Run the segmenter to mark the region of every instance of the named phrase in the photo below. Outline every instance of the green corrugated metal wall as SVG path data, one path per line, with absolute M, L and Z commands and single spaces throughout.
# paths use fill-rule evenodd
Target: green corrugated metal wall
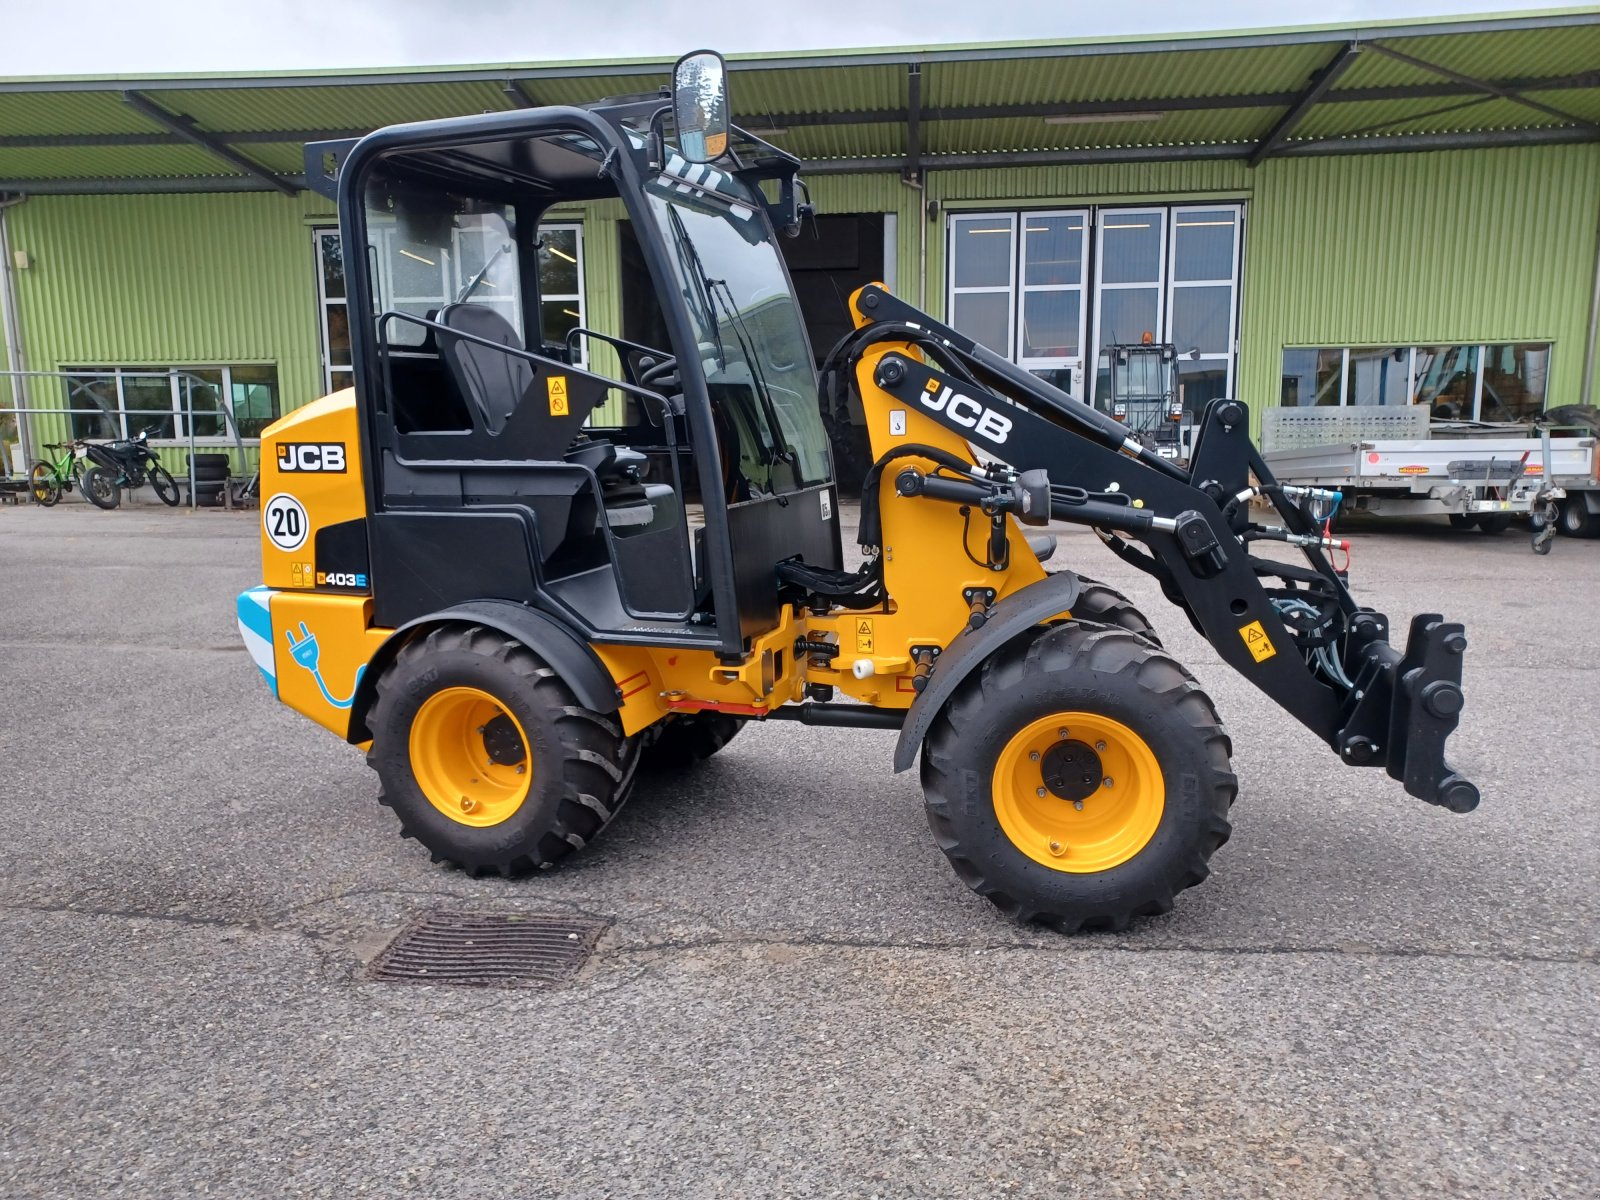
M 1238 394 L 1258 409 L 1275 401 L 1283 346 L 1526 340 L 1553 340 L 1551 403 L 1578 399 L 1600 204 L 1600 146 L 1572 146 L 1466 152 L 1273 160 L 1254 172 L 1236 161 L 1002 168 L 929 172 L 924 190 L 907 186 L 894 174 L 818 177 L 811 186 L 823 213 L 892 212 L 898 215 L 897 291 L 917 300 L 921 238 L 926 234 L 927 308 L 944 310 L 944 220 L 926 221 L 924 205 L 936 199 L 943 210 L 1188 198 L 1243 199 L 1248 205 Z M 325 200 L 247 194 L 196 196 L 37 197 L 8 213 L 13 246 L 30 254 L 33 266 L 16 274 L 25 344 L 30 367 L 276 362 L 285 406 L 296 407 L 319 394 L 322 379 L 311 227 L 333 220 Z M 619 205 L 611 201 L 568 214 L 584 220 L 588 322 L 599 329 L 618 328 Z M 55 393 L 35 387 L 36 406 Z
M 312 245 L 299 202 L 275 194 L 37 197 L 7 213 L 13 247 L 30 255 L 32 266 L 16 274 L 25 355 L 31 370 L 56 371 L 63 367 L 275 363 L 285 404 L 304 404 L 320 391 L 321 368 Z M 62 406 L 65 393 L 58 381 L 35 379 L 30 386 L 32 407 Z M 66 418 L 37 421 L 35 442 L 63 437 Z M 166 455 L 175 471 L 183 459 L 181 453 Z
M 1415 344 L 1521 340 L 1554 342 L 1548 393 L 1552 406 L 1579 401 L 1600 206 L 1600 146 L 1575 146 L 1325 159 L 1285 159 L 1262 166 L 1248 217 L 1239 394 L 1258 408 L 1276 402 L 1284 344 Z

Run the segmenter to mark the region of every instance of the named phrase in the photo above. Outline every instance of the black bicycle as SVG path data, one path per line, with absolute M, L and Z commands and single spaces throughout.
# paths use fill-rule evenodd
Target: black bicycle
M 102 443 L 84 442 L 84 451 L 94 463 L 112 475 L 114 492 L 122 487 L 135 488 L 148 482 L 161 501 L 170 506 L 178 506 L 181 498 L 179 488 L 173 477 L 161 464 L 148 444 L 149 429 L 131 439 Z

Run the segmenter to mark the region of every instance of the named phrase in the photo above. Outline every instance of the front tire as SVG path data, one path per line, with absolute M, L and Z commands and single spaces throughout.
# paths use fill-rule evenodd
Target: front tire
M 178 486 L 173 477 L 160 463 L 151 462 L 148 468 L 148 478 L 153 489 L 160 500 L 166 505 L 174 507 L 180 505 L 181 495 Z
M 30 492 L 37 503 L 45 507 L 53 506 L 60 500 L 62 492 L 60 483 L 51 465 L 43 461 L 38 461 L 31 468 L 29 478 Z
M 406 644 L 377 683 L 377 698 L 366 720 L 373 737 L 367 760 L 381 780 L 380 800 L 400 818 L 402 835 L 418 839 L 438 861 L 458 866 L 474 876 L 492 872 L 510 876 L 552 866 L 593 839 L 618 811 L 630 792 L 638 757 L 637 740 L 626 737 L 614 717 L 587 709 L 553 670 L 522 643 L 477 625 L 440 627 Z
M 1079 599 L 1070 612 L 1074 619 L 1121 628 L 1140 636 L 1158 649 L 1163 645 L 1148 618 L 1120 591 L 1089 577 L 1078 575 L 1081 588 Z
M 1027 634 L 1001 648 L 963 683 L 939 714 L 924 745 L 922 772 L 928 819 L 938 843 L 968 886 L 1017 920 L 1037 921 L 1065 931 L 1126 928 L 1133 917 L 1169 912 L 1178 892 L 1201 882 L 1209 872 L 1208 859 L 1232 832 L 1227 817 L 1238 787 L 1229 765 L 1231 745 L 1208 696 L 1177 662 L 1130 631 L 1072 620 Z

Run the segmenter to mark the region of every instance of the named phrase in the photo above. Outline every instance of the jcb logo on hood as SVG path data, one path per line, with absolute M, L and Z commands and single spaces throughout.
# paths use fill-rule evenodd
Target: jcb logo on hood
M 280 443 L 277 447 L 277 470 L 287 473 L 303 473 L 320 472 L 343 473 L 347 470 L 345 445 L 341 443 Z
M 996 444 L 1003 444 L 1012 428 L 1013 421 L 969 397 L 930 379 L 920 394 L 920 402 L 932 411 L 943 411 L 956 423 L 973 429 L 975 433 Z

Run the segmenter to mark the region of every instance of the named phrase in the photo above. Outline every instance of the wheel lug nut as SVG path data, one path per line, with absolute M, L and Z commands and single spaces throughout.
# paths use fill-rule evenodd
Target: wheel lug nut
M 477 727 L 477 733 L 482 734 L 486 733 L 486 726 L 481 725 Z
M 1038 761 L 1041 757 L 1038 751 L 1032 751 L 1029 756 L 1031 761 Z
M 1074 808 L 1078 811 L 1082 811 L 1084 808 L 1084 803 L 1082 800 L 1074 801 Z
M 463 812 L 470 813 L 476 807 L 476 803 L 470 797 L 463 795 L 460 801 L 460 806 Z
M 1095 742 L 1095 748 L 1097 752 L 1105 752 L 1106 748 L 1106 744 L 1103 740 Z
M 1053 841 L 1049 843 L 1050 852 L 1054 855 L 1059 856 L 1066 854 L 1066 847 L 1061 843 L 1057 841 Z
M 1109 776 L 1105 776 L 1102 782 L 1103 787 L 1108 789 L 1114 786 L 1114 779 Z
M 1040 786 L 1036 791 L 1037 796 L 1041 798 L 1045 797 L 1047 793 L 1046 788 Z
M 1058 730 L 1058 734 L 1060 738 L 1067 738 L 1069 734 L 1069 730 L 1064 727 Z
M 526 769 L 525 765 L 519 764 L 516 768 L 516 773 L 520 775 L 525 773 Z

